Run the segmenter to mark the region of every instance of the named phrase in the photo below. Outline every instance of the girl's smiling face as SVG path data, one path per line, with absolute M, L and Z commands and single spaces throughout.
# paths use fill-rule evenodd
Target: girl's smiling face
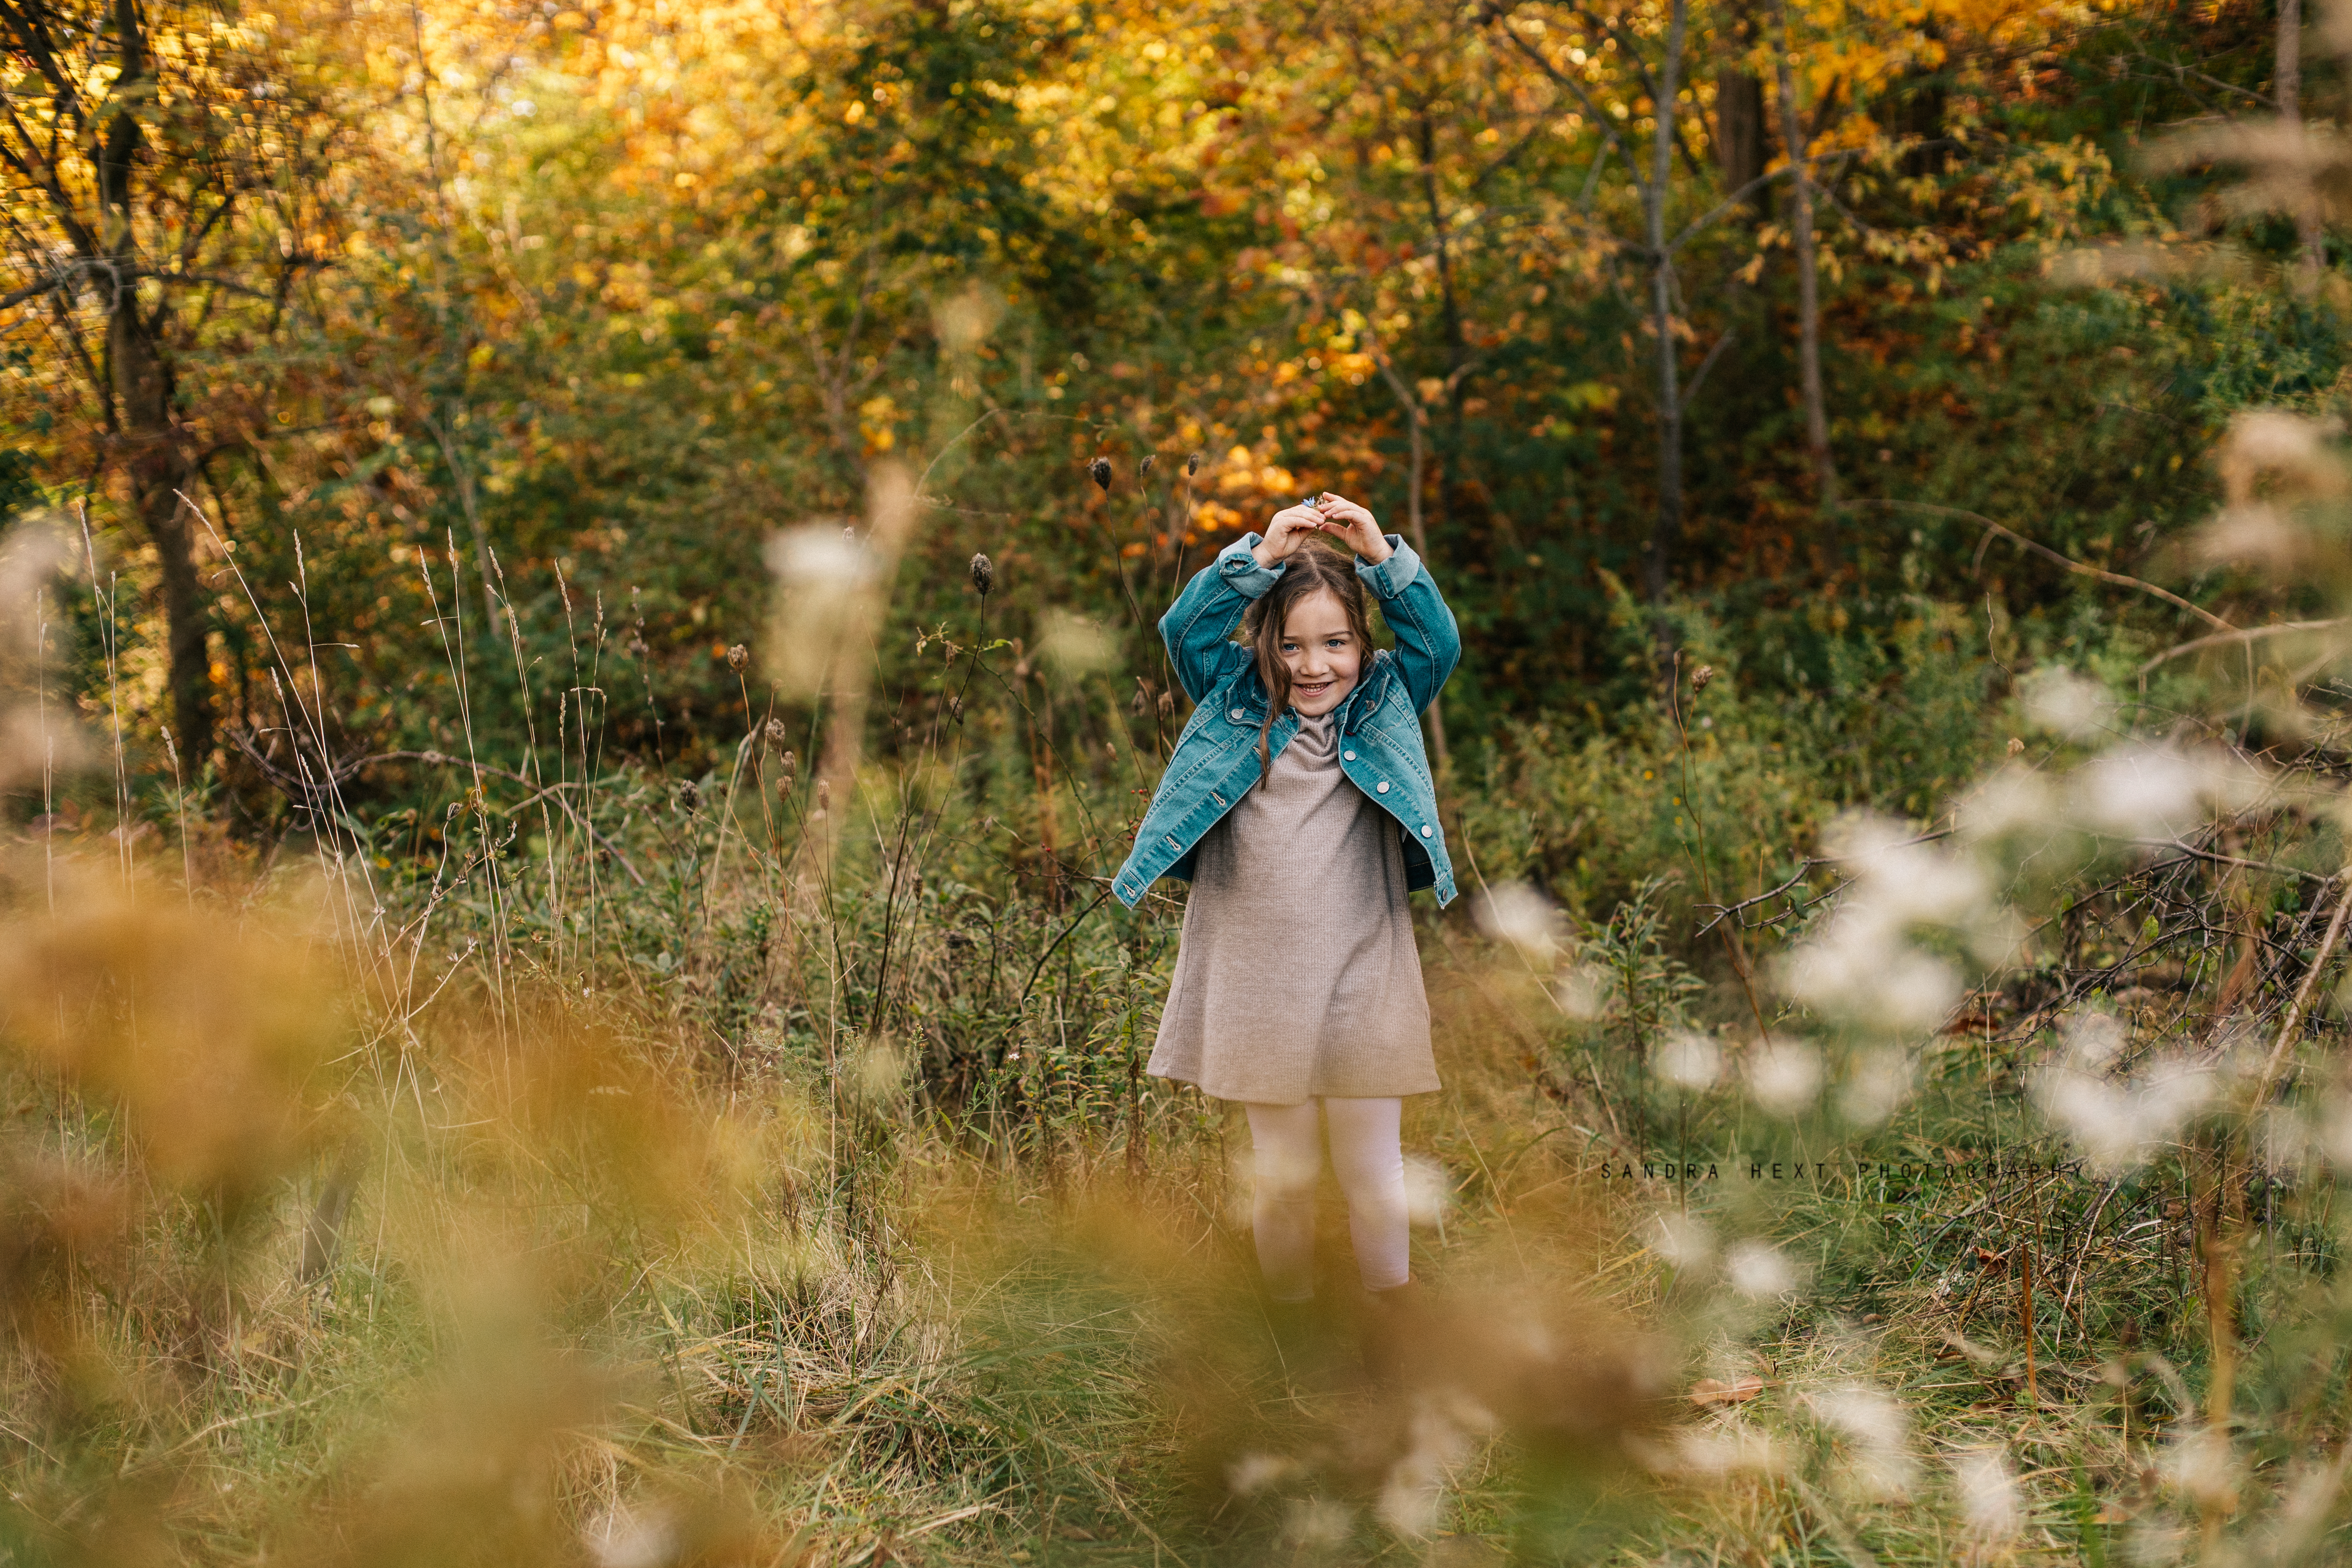
M 1301 597 L 1288 611 L 1277 649 L 1289 676 L 1291 705 L 1304 717 L 1318 717 L 1334 710 L 1353 689 L 1360 673 L 1365 650 L 1340 600 L 1327 588 Z

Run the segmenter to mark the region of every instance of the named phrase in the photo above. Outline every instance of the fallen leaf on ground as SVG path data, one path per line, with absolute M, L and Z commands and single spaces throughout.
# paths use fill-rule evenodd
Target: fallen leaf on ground
M 1761 1377 L 1747 1373 L 1727 1383 L 1711 1378 L 1699 1380 L 1694 1386 L 1689 1396 L 1693 1403 L 1704 1407 L 1740 1404 L 1753 1399 L 1762 1393 L 1766 1385 Z

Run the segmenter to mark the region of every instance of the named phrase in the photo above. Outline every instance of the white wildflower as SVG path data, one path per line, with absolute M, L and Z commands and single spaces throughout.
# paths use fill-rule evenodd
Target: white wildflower
M 1562 973 L 1551 987 L 1553 997 L 1565 1016 L 1578 1021 L 1590 1021 L 1600 1017 L 1606 1006 L 1611 983 L 1608 972 L 1595 965 L 1585 964 L 1574 967 Z
M 2028 715 L 2036 725 L 2069 739 L 2084 740 L 2100 731 L 2113 706 L 2103 686 L 2061 667 L 2046 666 L 2031 672 L 2021 684 Z
M 1509 882 L 1495 886 L 1477 900 L 1476 911 L 1479 925 L 1491 937 L 1513 947 L 1532 963 L 1549 963 L 1560 950 L 1559 914 L 1548 899 L 1526 883 Z
M 1999 768 L 1980 781 L 1955 807 L 1955 822 L 1962 837 L 1974 841 L 1999 838 L 2018 833 L 2046 832 L 2058 816 L 2055 794 L 2042 775 L 2031 769 L 2011 763 Z
M 1283 1533 L 1286 1541 L 1298 1548 L 1332 1548 L 1345 1543 L 1354 1524 L 1351 1510 L 1340 1502 L 1318 1499 L 1294 1500 L 1286 1513 Z
M 676 1521 L 667 1510 L 633 1510 L 624 1505 L 604 1514 L 583 1531 L 583 1542 L 596 1568 L 660 1568 L 677 1560 L 683 1543 Z
M 2182 1526 L 2157 1519 L 2144 1517 L 2131 1521 L 2125 1536 L 2124 1553 L 2126 1561 L 2138 1568 L 2156 1568 L 2180 1562 L 2186 1556 L 2191 1533 Z
M 2339 1090 L 2324 1101 L 2321 1124 L 2315 1139 L 2323 1152 L 2340 1173 L 2352 1171 L 2352 1095 Z
M 1961 994 L 1961 979 L 1948 963 L 1910 947 L 1893 925 L 1870 921 L 1858 910 L 1840 909 L 1826 921 L 1822 935 L 1801 947 L 1789 963 L 1789 984 L 1795 996 L 1825 1011 L 1845 1015 L 1896 1033 L 1931 1029 L 1946 1016 Z
M 1995 1449 L 1979 1449 L 1958 1455 L 1952 1462 L 1958 1490 L 1962 1517 L 1970 1533 L 1986 1542 L 2007 1542 L 2022 1531 L 2026 1512 L 2018 1484 L 2006 1457 Z
M 1907 1100 L 1914 1084 L 1913 1066 L 1908 1053 L 1891 1047 L 1879 1047 L 1858 1055 L 1838 1099 L 1839 1110 L 1846 1120 L 1860 1127 L 1875 1127 L 1885 1122 Z
M 1414 1539 L 1426 1537 L 1436 1526 L 1442 1507 L 1445 1471 L 1461 1462 L 1469 1450 L 1468 1436 L 1436 1409 L 1425 1406 L 1416 1410 L 1410 1426 L 1408 1449 L 1391 1468 L 1384 1478 L 1377 1510 L 1381 1520 L 1399 1534 Z
M 2263 1170 L 2273 1174 L 2298 1173 L 2319 1152 L 2321 1143 L 2312 1129 L 2297 1112 L 2282 1105 L 2264 1109 L 2255 1127 L 2254 1139 Z
M 2134 744 L 2116 748 L 2086 765 L 2078 775 L 2077 808 L 2086 826 L 2126 838 L 2174 840 L 2199 828 L 2211 814 L 2236 812 L 2252 805 L 2265 788 L 2263 775 L 2236 754 L 2213 748 L 2188 750 L 2168 745 Z
M 2068 1064 L 2077 1070 L 2093 1073 L 2105 1072 L 2118 1060 L 2128 1042 L 2128 1031 L 2125 1024 L 2112 1014 L 2084 1008 L 2067 1018 L 2063 1031 Z
M 1863 815 L 1847 820 L 1834 837 L 1835 848 L 1851 871 L 1852 884 L 1817 932 L 1792 954 L 1787 970 L 1790 989 L 1800 999 L 1829 1012 L 1897 1032 L 1922 1030 L 1939 1023 L 1958 997 L 1961 980 L 1949 963 L 1918 950 L 1909 940 L 1914 927 L 1941 927 L 1968 934 L 1979 948 L 1997 948 L 2009 941 L 2008 927 L 1991 910 L 1989 886 L 1979 868 L 1939 846 L 1912 842 L 1900 824 Z
M 1227 1468 L 1227 1485 L 1237 1496 L 1249 1497 L 1302 1473 L 1297 1460 L 1286 1456 L 1261 1453 L 1249 1453 L 1243 1456 Z
M 1822 1423 L 1847 1441 L 1846 1471 L 1858 1488 L 1875 1497 L 1889 1498 L 1904 1494 L 1916 1483 L 1916 1462 L 1906 1445 L 1910 1423 L 1902 1403 L 1882 1390 L 1859 1383 L 1839 1384 L 1808 1395 L 1808 1402 Z
M 1825 1425 L 1851 1440 L 1875 1447 L 1900 1446 L 1909 1432 L 1908 1415 L 1900 1403 L 1883 1391 L 1859 1382 L 1837 1384 L 1808 1394 L 1806 1399 Z
M 2259 500 L 2226 507 L 2193 536 L 2192 555 L 2201 564 L 2254 563 L 2275 570 L 2292 569 L 2310 555 L 2316 542 L 2309 531 L 2294 525 L 2279 509 L 2266 501 Z
M 1723 1055 L 1714 1038 L 1693 1031 L 1679 1031 L 1672 1036 L 1658 1047 L 1655 1061 L 1659 1076 L 1668 1082 L 1691 1090 L 1704 1090 L 1714 1086 L 1720 1074 Z
M 2032 1083 L 2032 1096 L 2044 1117 L 2068 1135 L 2095 1172 L 2112 1176 L 2145 1163 L 2159 1146 L 2175 1139 L 2186 1122 L 2210 1100 L 2218 1089 L 2218 1070 L 2211 1065 L 2177 1055 L 2151 1062 L 2127 1079 L 2112 1079 L 2073 1064 L 2051 1064 L 2034 1072 Z
M 2200 1509 L 2231 1510 L 2238 1501 L 2238 1467 L 2227 1436 L 2212 1427 L 2199 1426 L 2182 1434 L 2174 1443 L 2168 1468 L 2175 1486 Z
M 1780 1446 L 1763 1435 L 1747 1428 L 1726 1431 L 1689 1430 L 1680 1435 L 1669 1455 L 1668 1467 L 1681 1473 L 1703 1477 L 1721 1477 L 1742 1473 L 1772 1474 L 1783 1468 L 1787 1459 Z
M 1748 1239 L 1732 1245 L 1726 1257 L 1726 1274 L 1734 1290 L 1752 1300 L 1775 1300 L 1793 1294 L 1801 1282 L 1800 1270 L 1783 1253 L 1768 1243 Z
M 1454 1191 L 1452 1175 L 1442 1163 L 1426 1156 L 1408 1153 L 1404 1158 L 1404 1184 L 1407 1211 L 1412 1226 L 1425 1228 L 1441 1227 Z
M 1809 1046 L 1790 1041 L 1765 1047 L 1750 1055 L 1746 1068 L 1749 1090 L 1760 1107 L 1776 1116 L 1793 1117 L 1811 1106 L 1819 1093 L 1824 1073 L 1819 1051 Z
M 2340 424 L 2332 419 L 2313 419 L 2281 409 L 2253 409 L 2235 415 L 2217 456 L 2226 491 L 2234 502 L 2249 499 L 2258 476 L 2267 473 L 2281 476 L 2308 491 L 2332 494 L 2344 488 L 2345 468 L 2327 443 L 2343 432 Z
M 815 523 L 787 531 L 770 541 L 764 554 L 780 589 L 774 629 L 767 643 L 780 681 L 795 695 L 820 690 L 843 651 L 855 645 L 867 612 L 878 567 L 874 552 L 849 530 L 835 523 Z
M 1885 916 L 1905 923 L 1962 925 L 1976 912 L 1989 890 L 1983 874 L 1974 864 L 1933 843 L 1921 843 L 1906 826 L 1884 817 L 1864 814 L 1848 817 L 1832 839 L 1836 851 Z
M 1705 1223 L 1683 1214 L 1667 1212 L 1656 1217 L 1661 1235 L 1656 1246 L 1660 1256 L 1675 1267 L 1686 1269 L 1702 1267 L 1714 1258 L 1716 1247 L 1714 1236 Z

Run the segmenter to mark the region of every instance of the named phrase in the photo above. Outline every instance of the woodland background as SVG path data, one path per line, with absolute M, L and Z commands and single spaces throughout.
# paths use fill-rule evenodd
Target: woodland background
M 2279 5 L 1806 0 L 502 4 L 0 0 L 0 1560 L 41 1563 L 1186 1562 L 2291 1563 L 2337 1558 L 2352 1474 L 2352 1312 L 2336 1195 L 2352 1153 L 2344 1016 L 2347 537 L 2344 69 L 2352 17 Z M 1465 663 L 1427 724 L 1465 900 L 1416 912 L 1447 1086 L 1409 1114 L 1427 1351 L 1401 1384 L 1356 1371 L 1344 1223 L 1326 1203 L 1326 1336 L 1304 1357 L 1271 1339 L 1252 1288 L 1244 1138 L 1223 1108 L 1143 1075 L 1182 909 L 1170 887 L 1129 914 L 1107 889 L 1184 716 L 1153 625 L 1186 575 L 1280 505 L 1322 489 L 1360 499 L 1420 548 L 1463 623 Z
M 889 453 L 928 474 L 882 669 L 912 715 L 915 626 L 971 636 L 970 553 L 995 558 L 994 629 L 1034 647 L 1050 612 L 1093 617 L 1139 671 L 1177 578 L 1295 491 L 1340 489 L 1428 542 L 1463 619 L 1469 650 L 1447 710 L 1507 763 L 1517 724 L 1556 725 L 1553 744 L 1605 732 L 1654 689 L 1654 616 L 1790 715 L 1860 700 L 1926 705 L 1961 665 L 1997 680 L 1994 643 L 2133 663 L 2196 619 L 1986 540 L 1979 513 L 2095 568 L 2150 568 L 2210 503 L 2210 444 L 2237 408 L 2322 404 L 2339 374 L 2337 318 L 2317 290 L 2280 286 L 2299 226 L 2217 201 L 2211 172 L 2153 173 L 2139 149 L 2168 127 L 2267 105 L 2280 58 L 2276 17 L 2239 7 L 1776 9 L 989 6 L 140 11 L 127 52 L 112 11 L 29 8 L 13 26 L 7 406 L 13 506 L 85 507 L 110 609 L 58 595 L 68 690 L 98 693 L 108 648 L 131 745 L 173 723 L 186 777 L 247 834 L 284 811 L 237 743 L 282 725 L 261 616 L 296 607 L 320 641 L 337 755 L 450 745 L 456 721 L 426 563 L 486 650 L 479 742 L 516 759 L 503 605 L 517 611 L 527 666 L 595 626 L 620 663 L 604 743 L 693 775 L 745 731 L 727 646 L 759 642 L 770 599 L 760 551 L 779 526 L 862 510 L 866 466 Z M 1851 728 L 1829 747 L 1841 794 L 1925 810 L 1956 764 L 1932 719 Z M 2067 255 L 2095 243 L 2207 247 L 2236 267 L 2088 286 Z M 1822 436 L 1809 434 L 1801 347 L 1816 315 Z M 2221 602 L 2250 586 L 2184 561 L 2188 595 Z M 1811 175 L 1801 217 L 1786 154 L 1793 133 Z M 1675 83 L 1665 141 L 1651 101 L 1661 71 Z M 1819 278 L 1817 311 L 1802 309 L 1801 238 Z

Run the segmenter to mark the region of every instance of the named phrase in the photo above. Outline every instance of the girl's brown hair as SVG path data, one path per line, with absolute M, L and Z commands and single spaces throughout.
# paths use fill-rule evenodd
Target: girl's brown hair
M 1279 654 L 1289 612 L 1298 602 L 1322 589 L 1331 592 L 1340 604 L 1368 664 L 1372 649 L 1368 606 L 1364 590 L 1351 565 L 1333 550 L 1309 541 L 1289 557 L 1275 586 L 1251 605 L 1244 616 L 1243 630 L 1255 655 L 1258 673 L 1267 694 L 1267 710 L 1262 722 L 1259 747 L 1262 785 L 1270 773 L 1270 731 L 1276 718 L 1289 706 L 1291 684 L 1288 668 Z

